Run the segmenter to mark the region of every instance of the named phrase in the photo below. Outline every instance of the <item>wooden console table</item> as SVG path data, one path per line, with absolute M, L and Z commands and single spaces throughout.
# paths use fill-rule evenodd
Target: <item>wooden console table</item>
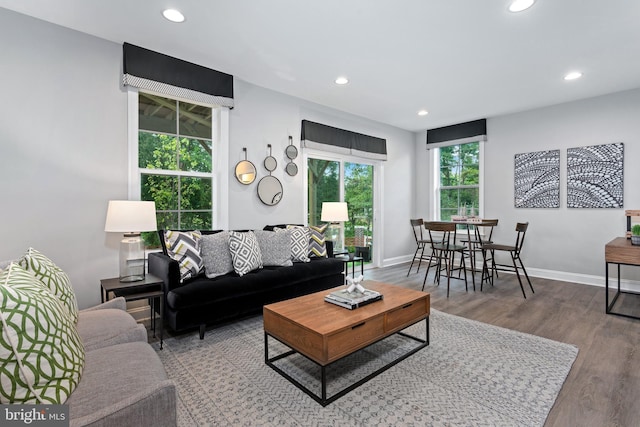
M 620 294 L 630 294 L 640 296 L 640 292 L 626 291 L 620 289 L 620 265 L 627 265 L 640 266 L 640 246 L 631 245 L 631 241 L 624 237 L 619 237 L 614 239 L 605 245 L 605 281 L 606 287 L 605 291 L 606 295 L 606 313 L 640 320 L 640 316 L 631 315 L 613 311 L 613 308 Z M 617 264 L 617 292 L 609 304 L 609 263 Z

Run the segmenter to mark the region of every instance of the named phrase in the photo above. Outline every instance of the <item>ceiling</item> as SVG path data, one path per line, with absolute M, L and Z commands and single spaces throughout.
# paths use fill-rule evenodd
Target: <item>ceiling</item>
M 527 11 L 516 14 L 507 11 L 509 0 L 326 0 L 318 1 L 282 0 L 137 0 L 88 1 L 84 0 L 0 0 L 0 6 L 118 43 L 127 42 L 231 74 L 247 82 L 410 131 L 416 131 L 541 107 L 640 87 L 640 1 L 618 0 L 539 0 Z M 178 9 L 186 16 L 185 22 L 178 24 L 164 20 L 161 13 L 166 6 Z M 563 75 L 573 70 L 582 71 L 583 78 L 564 82 Z M 351 79 L 347 85 L 339 86 L 333 82 L 341 74 Z M 430 111 L 425 117 L 416 115 L 421 108 Z M 236 99 L 236 108 L 242 108 L 242 99 Z

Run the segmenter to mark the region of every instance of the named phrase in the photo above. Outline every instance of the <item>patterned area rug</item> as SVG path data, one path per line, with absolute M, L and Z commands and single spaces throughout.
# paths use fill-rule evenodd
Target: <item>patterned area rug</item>
M 543 426 L 578 352 L 577 347 L 443 313 L 432 309 L 430 319 L 430 345 L 324 408 L 264 363 L 264 337 L 261 317 L 255 317 L 208 331 L 204 340 L 199 340 L 197 332 L 165 340 L 163 351 L 158 351 L 169 376 L 176 382 L 178 393 L 178 421 L 180 426 L 373 426 L 410 425 L 431 426 Z M 354 382 L 418 343 L 413 340 L 394 335 L 332 365 L 328 371 L 328 396 L 349 382 Z M 319 390 L 319 368 L 298 354 L 278 361 L 278 365 L 307 386 Z M 272 357 L 287 349 L 270 337 L 268 354 Z M 419 337 L 425 337 L 424 321 L 404 331 Z

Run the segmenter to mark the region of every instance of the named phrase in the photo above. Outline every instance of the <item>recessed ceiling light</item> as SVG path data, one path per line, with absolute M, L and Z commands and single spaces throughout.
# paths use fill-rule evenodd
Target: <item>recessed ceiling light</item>
M 162 12 L 164 17 L 169 21 L 178 23 L 182 22 L 186 19 L 185 18 L 183 14 L 177 10 L 173 9 L 167 9 Z
M 574 80 L 579 78 L 582 77 L 582 73 L 577 71 L 573 72 L 571 72 L 567 74 L 564 76 L 564 80 Z
M 344 85 L 348 83 L 349 81 L 346 77 L 342 76 L 337 78 L 336 77 L 335 83 L 339 85 Z
M 509 7 L 509 11 L 515 13 L 523 11 L 529 8 L 534 4 L 535 0 L 515 0 L 513 1 L 512 1 Z
M 424 116 L 428 115 L 428 111 L 426 110 L 421 110 L 416 113 L 420 116 Z

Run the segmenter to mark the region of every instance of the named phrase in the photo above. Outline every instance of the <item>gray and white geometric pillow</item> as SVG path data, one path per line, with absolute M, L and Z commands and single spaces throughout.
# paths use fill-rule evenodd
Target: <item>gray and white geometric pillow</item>
M 240 232 L 230 231 L 229 246 L 235 272 L 240 276 L 242 276 L 252 271 L 263 267 L 261 252 L 256 237 L 252 231 Z
M 264 266 L 292 266 L 293 264 L 291 260 L 291 241 L 290 232 L 279 232 L 260 230 L 255 230 L 254 233 L 258 242 L 260 249 L 262 260 Z
M 165 230 L 165 244 L 167 248 L 168 255 L 179 263 L 181 279 L 180 280 L 181 283 L 186 280 L 197 276 L 203 268 L 203 261 L 200 252 L 200 242 L 202 235 L 198 230 L 183 232 Z
M 215 234 L 203 235 L 201 241 L 201 255 L 203 260 L 206 278 L 214 278 L 234 271 L 233 263 L 229 246 L 229 240 L 230 234 L 227 230 Z
M 291 226 L 287 226 L 287 230 L 291 232 L 291 249 L 292 261 L 297 262 L 310 262 L 309 253 L 309 247 L 310 231 L 308 227 Z

